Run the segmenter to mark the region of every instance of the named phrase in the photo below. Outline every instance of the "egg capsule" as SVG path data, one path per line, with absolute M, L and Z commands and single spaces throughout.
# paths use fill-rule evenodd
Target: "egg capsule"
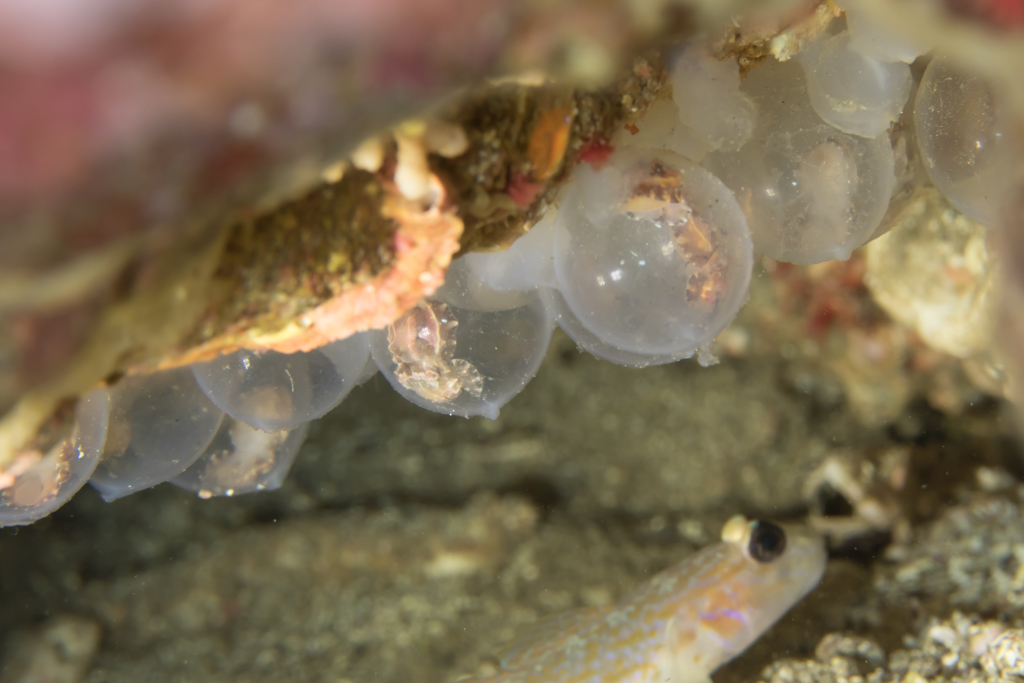
M 520 392 L 535 375 L 546 353 L 554 326 L 552 314 L 536 292 L 529 292 L 525 304 L 504 310 L 474 310 L 457 306 L 436 298 L 420 303 L 387 328 L 369 333 L 371 353 L 381 372 L 402 396 L 419 406 L 438 413 L 468 417 L 479 416 L 496 419 L 500 408 Z
M 663 354 L 641 354 L 625 350 L 605 342 L 582 324 L 569 307 L 559 290 L 543 288 L 541 294 L 553 312 L 556 324 L 575 342 L 579 350 L 585 351 L 598 358 L 620 365 L 638 368 L 675 362 L 693 356 L 694 350 L 688 349 L 680 352 Z
M 709 150 L 709 143 L 699 134 L 680 120 L 678 108 L 672 99 L 664 98 L 654 101 L 633 128 L 622 130 L 612 138 L 612 145 L 617 149 L 631 148 L 636 149 L 662 149 L 671 151 L 698 163 Z
M 850 47 L 867 57 L 884 62 L 898 62 L 911 63 L 918 57 L 928 52 L 930 48 L 918 41 L 901 34 L 898 29 L 894 30 L 890 25 L 877 22 L 862 8 L 860 0 L 845 0 L 843 6 L 851 40 Z
M 927 67 L 918 90 L 914 106 L 914 119 L 923 163 L 934 185 L 964 214 L 987 226 L 994 226 L 1015 172 L 1014 146 L 1009 133 L 1012 121 L 997 95 L 986 81 L 956 66 L 945 58 L 937 57 Z
M 253 428 L 241 421 L 228 417 L 223 422 L 217 434 L 202 455 L 182 473 L 170 480 L 172 484 L 195 493 L 205 499 L 215 496 L 232 496 L 251 492 L 276 489 L 280 487 L 308 432 L 308 423 L 291 430 L 268 432 Z
M 214 404 L 230 416 L 265 431 L 289 430 L 320 417 L 340 403 L 352 388 L 357 385 L 368 356 L 366 341 L 362 335 L 355 335 L 306 353 L 283 354 L 278 352 L 241 350 L 205 363 L 193 364 L 192 370 L 199 385 Z
M 757 106 L 751 98 L 740 90 L 739 64 L 734 60 L 720 60 L 712 58 L 703 44 L 695 44 L 686 48 L 675 61 L 668 78 L 673 90 L 673 99 L 678 109 L 680 122 L 710 150 L 737 150 L 751 138 L 757 115 Z M 684 148 L 672 149 L 687 156 Z
M 802 68 L 792 62 L 780 63 L 772 59 L 750 73 L 742 86 L 759 106 L 759 117 L 752 139 L 737 152 L 713 152 L 702 163 L 733 190 L 748 220 L 756 249 L 777 260 L 795 263 L 812 263 L 848 259 L 854 249 L 865 243 L 880 225 L 896 185 L 893 149 L 887 135 L 870 138 L 845 133 L 824 122 L 810 105 Z
M 910 67 L 903 62 L 882 62 L 852 49 L 850 32 L 843 32 L 818 42 L 798 54 L 797 59 L 805 71 L 809 98 L 814 110 L 825 122 L 846 133 L 872 138 L 882 135 L 900 115 L 908 99 L 912 83 Z
M 493 254 L 480 254 L 470 253 L 452 261 L 445 275 L 445 281 L 435 296 L 454 307 L 479 311 L 501 311 L 519 307 L 529 302 L 537 285 L 532 281 L 528 270 L 530 266 L 507 252 Z M 503 271 L 493 276 L 497 279 L 508 279 L 510 288 L 502 290 L 495 289 L 482 279 L 490 265 Z M 481 261 L 470 257 L 482 256 Z
M 201 455 L 217 432 L 224 415 L 204 394 L 187 367 L 149 375 L 126 376 L 110 389 L 111 397 L 110 417 L 103 456 L 88 482 L 109 502 L 168 480 L 181 473 Z
M 103 451 L 107 430 L 110 404 L 107 389 L 101 388 L 89 392 L 80 398 L 74 411 L 73 422 L 67 435 L 56 437 L 56 442 L 44 452 L 40 450 L 29 450 L 18 455 L 13 466 L 5 471 L 6 478 L 0 478 L 0 527 L 27 524 L 47 516 L 65 503 L 83 486 L 93 473 Z
M 505 251 L 493 253 L 468 253 L 452 262 L 441 291 L 456 306 L 459 302 L 451 297 L 466 297 L 461 292 L 475 293 L 476 303 L 469 302 L 471 307 L 479 306 L 484 303 L 481 299 L 491 296 L 488 291 L 499 293 L 531 291 L 539 287 L 555 285 L 553 258 L 554 225 L 556 212 L 550 209 L 527 233 L 518 239 Z M 519 306 L 525 299 L 502 299 L 496 297 L 495 303 L 485 306 L 497 310 L 511 307 L 509 301 Z
M 667 151 L 626 149 L 617 152 L 601 171 L 580 167 L 558 210 L 554 248 L 555 269 L 559 291 L 571 316 L 563 316 L 559 324 L 583 347 L 604 358 L 632 365 L 666 362 L 688 356 L 711 341 L 731 321 L 746 298 L 752 270 L 752 247 L 746 221 L 732 193 L 713 175 L 687 159 Z
M 361 385 L 367 382 L 379 373 L 379 368 L 368 353 L 367 359 L 361 371 L 357 381 L 357 385 Z

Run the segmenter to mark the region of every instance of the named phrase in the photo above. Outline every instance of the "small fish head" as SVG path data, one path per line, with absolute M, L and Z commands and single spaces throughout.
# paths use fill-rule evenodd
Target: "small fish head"
M 743 651 L 821 581 L 827 559 L 823 539 L 811 531 L 792 526 L 736 517 L 727 523 L 723 531 L 722 556 L 718 581 L 707 589 L 699 602 L 697 640 L 705 643 L 704 649 L 716 652 L 719 659 L 715 666 L 731 659 Z

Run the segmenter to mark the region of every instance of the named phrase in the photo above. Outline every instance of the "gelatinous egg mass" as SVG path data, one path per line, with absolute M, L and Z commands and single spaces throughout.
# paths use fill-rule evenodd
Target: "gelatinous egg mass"
M 933 183 L 959 210 L 982 224 L 990 226 L 997 224 L 998 211 L 1013 175 L 1014 167 L 1013 146 L 1009 138 L 1010 120 L 992 89 L 985 81 L 955 66 L 945 58 L 937 57 L 927 67 L 918 90 L 914 107 L 914 118 L 923 162 Z
M 663 358 L 659 363 L 689 355 L 710 341 L 728 324 L 745 299 L 752 268 L 752 248 L 745 218 L 731 192 L 711 174 L 683 157 L 660 150 L 621 150 L 603 170 L 580 168 L 558 211 L 554 249 L 558 288 L 571 312 L 581 325 L 604 343 L 630 353 Z
M 524 305 L 497 311 L 481 311 L 458 307 L 439 300 L 424 301 L 404 315 L 385 331 L 370 332 L 371 353 L 382 373 L 399 393 L 412 402 L 435 412 L 468 417 L 477 415 L 495 419 L 500 408 L 523 389 L 536 373 L 549 345 L 554 324 L 552 314 L 536 292 L 530 292 Z
M 198 494 L 202 498 L 225 495 L 231 496 L 252 492 L 279 488 L 307 433 L 308 425 L 304 424 L 290 431 L 266 432 L 252 427 L 238 420 L 226 418 L 217 434 L 204 453 L 186 470 L 170 481 L 175 485 Z
M 600 358 L 620 365 L 638 368 L 675 362 L 692 356 L 694 351 L 690 349 L 663 354 L 638 353 L 622 349 L 606 342 L 587 328 L 572 311 L 558 289 L 545 289 L 541 292 L 554 314 L 557 325 L 575 342 L 578 348 Z
M 526 255 L 523 243 L 527 241 L 528 235 L 519 240 L 507 251 L 495 254 L 468 254 L 452 261 L 445 276 L 445 282 L 437 293 L 437 297 L 457 307 L 480 311 L 500 311 L 524 305 L 530 298 L 528 290 L 536 288 L 535 278 L 539 275 Z M 507 285 L 498 289 L 491 284 Z
M 124 377 L 111 391 L 110 419 L 103 457 L 89 482 L 108 502 L 168 480 L 185 470 L 203 453 L 220 426 L 224 413 L 208 400 L 187 367 L 149 375 Z
M 31 523 L 51 513 L 70 499 L 86 482 L 94 472 L 104 448 L 108 424 L 109 406 L 109 395 L 105 387 L 88 392 L 79 400 L 75 411 L 73 424 L 66 436 L 60 437 L 46 451 L 30 450 L 21 453 L 13 466 L 0 477 L 0 527 Z
M 850 34 L 845 32 L 828 38 L 798 54 L 798 61 L 805 68 L 809 98 L 814 109 L 825 122 L 847 133 L 873 138 L 885 133 L 893 122 L 898 119 L 908 98 L 912 83 L 910 67 L 902 62 L 887 63 L 864 55 L 852 48 Z
M 894 154 L 887 134 L 872 138 L 846 133 L 824 122 L 811 106 L 802 68 L 793 62 L 780 63 L 770 58 L 765 64 L 751 72 L 742 87 L 759 106 L 759 116 L 752 139 L 737 152 L 712 152 L 702 163 L 733 190 L 748 219 L 756 250 L 778 260 L 796 263 L 816 263 L 831 260 L 844 260 L 875 233 L 888 207 L 895 185 Z
M 358 382 L 368 356 L 365 338 L 360 334 L 305 353 L 284 354 L 272 351 L 262 352 L 243 350 L 192 367 L 196 380 L 213 403 L 229 415 L 250 425 L 268 431 L 289 430 L 323 415 L 338 404 Z
M 449 280 L 463 278 L 475 283 L 473 287 L 483 291 L 489 289 L 497 293 L 524 292 L 543 286 L 555 286 L 553 259 L 553 243 L 555 211 L 548 211 L 526 234 L 515 241 L 507 250 L 497 253 L 469 253 L 453 261 L 446 278 L 444 290 L 447 294 L 449 288 Z M 486 307 L 495 310 L 512 307 L 508 303 L 515 300 L 521 303 L 524 299 L 499 298 L 497 303 L 502 305 L 490 305 Z
M 757 112 L 756 104 L 739 87 L 739 64 L 733 60 L 718 60 L 709 56 L 700 44 L 696 44 L 687 48 L 675 61 L 670 76 L 674 101 L 678 109 L 680 121 L 689 128 L 712 150 L 736 150 L 748 141 L 752 134 Z M 673 150 L 684 154 L 684 150 Z
M 907 38 L 889 26 L 877 22 L 860 7 L 860 0 L 846 0 L 843 4 L 852 48 L 864 55 L 883 62 L 900 62 L 911 63 L 918 57 L 928 52 L 930 48 L 918 41 Z

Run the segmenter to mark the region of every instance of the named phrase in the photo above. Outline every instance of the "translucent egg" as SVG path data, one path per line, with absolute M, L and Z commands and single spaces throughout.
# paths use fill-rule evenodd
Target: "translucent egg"
M 900 115 L 908 99 L 912 83 L 911 67 L 901 62 L 882 62 L 852 49 L 850 33 L 844 32 L 825 39 L 800 53 L 797 58 L 806 73 L 808 94 L 813 108 L 825 122 L 847 133 L 873 138 L 883 134 Z
M 585 327 L 572 311 L 559 290 L 546 288 L 541 290 L 541 295 L 554 313 L 556 323 L 577 345 L 580 350 L 585 351 L 597 357 L 620 365 L 638 368 L 675 362 L 694 356 L 694 349 L 688 349 L 680 352 L 664 354 L 643 354 L 627 351 L 605 342 Z
M 526 234 L 518 239 L 506 251 L 494 253 L 469 253 L 455 260 L 448 272 L 443 290 L 448 293 L 454 288 L 470 286 L 477 292 L 520 292 L 532 290 L 542 286 L 554 286 L 553 243 L 555 211 L 551 210 L 546 213 Z M 521 306 L 524 299 L 520 298 L 501 299 L 487 307 L 496 310 L 510 307 L 508 301 Z M 460 284 L 455 281 L 461 278 L 467 279 L 467 284 Z M 460 305 L 458 301 L 448 298 L 453 305 Z
M 251 492 L 276 489 L 281 486 L 294 459 L 305 439 L 308 429 L 308 422 L 290 431 L 265 432 L 229 417 L 224 420 L 216 436 L 201 456 L 190 467 L 169 481 L 175 485 L 194 492 L 204 499 L 222 495 L 231 496 Z
M 358 381 L 368 357 L 368 349 L 363 335 L 355 335 L 306 353 L 284 354 L 272 351 L 261 352 L 241 350 L 206 363 L 193 364 L 192 369 L 197 381 L 211 401 L 230 416 L 265 431 L 289 430 L 320 417 L 339 404 Z
M 846 0 L 843 4 L 848 28 L 851 39 L 851 48 L 868 57 L 884 62 L 901 62 L 910 63 L 927 52 L 931 49 L 917 41 L 900 34 L 898 30 L 894 30 L 888 25 L 877 22 L 856 5 L 860 4 Z
M 693 131 L 712 150 L 736 150 L 748 141 L 752 134 L 757 114 L 756 104 L 740 88 L 739 64 L 734 60 L 719 60 L 711 57 L 703 45 L 697 44 L 688 47 L 676 60 L 670 73 L 669 80 L 673 89 L 673 99 L 679 111 L 679 120 Z
M 379 368 L 368 353 L 367 359 L 362 369 L 359 377 L 357 381 L 357 385 L 361 385 L 367 382 L 379 373 Z
M 759 116 L 752 140 L 737 152 L 713 152 L 702 163 L 733 191 L 748 220 L 756 249 L 777 260 L 796 263 L 811 263 L 848 259 L 853 250 L 866 242 L 880 224 L 895 188 L 894 154 L 887 135 L 870 138 L 845 133 L 825 123 L 810 106 L 803 70 L 795 63 L 770 60 L 750 73 L 742 86 L 759 106 Z
M 189 467 L 205 450 L 220 426 L 224 413 L 209 401 L 187 367 L 154 374 L 123 377 L 111 390 L 110 420 L 102 459 L 88 482 L 109 502 L 171 479 Z
M 1010 138 L 1011 118 L 988 83 L 940 57 L 931 62 L 923 75 L 914 106 L 914 117 L 922 159 L 929 176 L 937 188 L 963 213 L 986 226 L 994 226 L 1015 170 L 1014 145 Z
M 564 315 L 559 324 L 582 346 L 609 360 L 634 365 L 664 362 L 688 356 L 709 342 L 731 321 L 745 300 L 752 271 L 752 248 L 745 218 L 731 192 L 713 175 L 681 156 L 659 150 L 626 150 L 616 152 L 610 164 L 600 171 L 585 167 L 576 169 L 576 176 L 558 210 L 554 250 L 558 288 L 572 317 L 593 337 L 580 336 Z M 627 354 L 595 350 L 593 340 Z
M 525 305 L 499 311 L 475 311 L 448 304 L 438 299 L 428 300 L 413 308 L 387 329 L 369 332 L 371 353 L 382 373 L 399 393 L 409 401 L 434 412 L 467 417 L 480 416 L 496 420 L 500 408 L 520 392 L 535 375 L 546 353 L 554 326 L 552 314 L 536 292 L 531 292 Z
M 68 501 L 89 479 L 97 465 L 105 444 L 110 404 L 107 389 L 92 390 L 79 399 L 74 416 L 74 423 L 66 437 L 60 439 L 44 453 L 40 451 L 30 451 L 19 454 L 14 463 L 5 473 L 11 480 L 0 479 L 0 527 L 27 524 L 47 516 Z
M 708 140 L 681 121 L 678 108 L 672 99 L 665 98 L 657 100 L 649 106 L 642 118 L 637 121 L 634 129 L 628 130 L 624 129 L 612 139 L 612 144 L 617 149 L 629 148 L 640 149 L 654 148 L 669 150 L 698 163 L 711 148 Z
M 509 256 L 507 251 L 497 254 L 468 254 L 452 261 L 445 275 L 445 282 L 437 292 L 437 297 L 456 307 L 479 311 L 500 311 L 522 306 L 530 300 L 529 290 L 535 288 L 537 284 L 528 282 L 529 274 L 523 271 L 529 266 Z M 509 277 L 522 281 L 523 289 L 514 288 L 503 290 L 496 290 L 481 280 L 481 274 L 485 274 L 488 265 L 506 269 L 506 273 Z M 476 256 L 483 257 L 480 271 L 470 266 Z

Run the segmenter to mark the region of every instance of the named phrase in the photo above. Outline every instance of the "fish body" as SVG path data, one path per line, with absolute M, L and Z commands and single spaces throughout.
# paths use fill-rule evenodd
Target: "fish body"
M 734 518 L 725 525 L 721 542 L 701 550 L 642 585 L 611 606 L 580 610 L 556 617 L 519 642 L 502 661 L 502 670 L 485 683 L 705 683 L 711 672 L 743 651 L 821 581 L 827 556 L 820 536 L 767 522 Z

